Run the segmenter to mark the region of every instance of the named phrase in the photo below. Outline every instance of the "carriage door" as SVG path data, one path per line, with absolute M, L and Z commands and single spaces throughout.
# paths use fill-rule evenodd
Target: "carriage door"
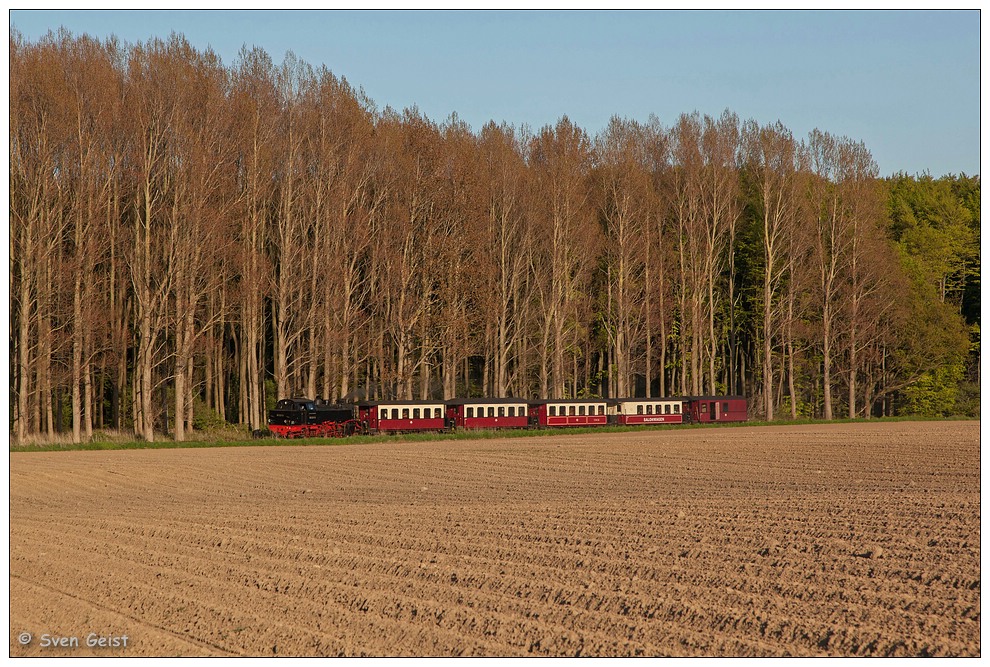
M 718 420 L 718 402 L 712 402 L 709 407 L 710 415 L 710 420 Z

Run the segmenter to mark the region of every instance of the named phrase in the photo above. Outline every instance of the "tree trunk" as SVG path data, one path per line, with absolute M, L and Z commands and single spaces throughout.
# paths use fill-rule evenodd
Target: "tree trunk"
M 261 428 L 262 421 L 260 418 L 263 402 L 260 385 L 263 381 L 259 357 L 259 347 L 260 343 L 258 333 L 261 326 L 258 299 L 257 295 L 251 295 L 249 299 L 249 309 L 246 324 L 246 340 L 243 352 L 246 356 L 247 372 L 244 380 L 247 386 L 247 423 L 252 431 Z
M 20 445 L 25 442 L 29 425 L 29 397 L 32 389 L 30 380 L 32 373 L 30 362 L 30 282 L 31 272 L 27 267 L 27 259 L 23 256 L 18 259 L 21 269 L 20 283 L 18 352 L 19 368 L 18 416 L 16 428 L 17 441 Z M 26 255 L 28 251 L 25 249 L 22 254 Z M 26 242 L 30 244 L 30 236 Z
M 773 375 L 771 338 L 772 334 L 771 304 L 772 294 L 770 284 L 770 268 L 766 269 L 764 276 L 764 310 L 763 317 L 764 321 L 763 344 L 763 392 L 765 401 L 764 408 L 767 420 L 772 422 L 774 417 L 773 394 Z
M 235 362 L 237 368 L 238 390 L 238 424 L 245 425 L 249 423 L 248 392 L 248 371 L 246 347 L 246 341 L 247 335 L 246 331 L 242 330 L 239 336 L 233 335 L 234 344 Z
M 214 355 L 215 375 L 214 391 L 215 399 L 215 408 L 220 418 L 226 422 L 226 390 L 227 386 L 226 379 L 226 362 L 227 358 L 225 340 L 226 342 L 226 327 L 223 316 L 223 311 L 221 306 L 221 313 L 217 328 L 219 335 L 216 342 L 216 350 Z
M 194 395 L 196 384 L 194 370 L 194 357 L 190 351 L 187 361 L 187 369 L 186 373 L 188 380 L 187 384 L 185 404 L 186 411 L 185 416 L 187 431 L 191 433 L 194 429 L 193 425 L 194 419 Z
M 93 431 L 93 397 L 92 366 L 89 359 L 90 355 L 88 336 L 84 338 L 82 371 L 83 383 L 83 434 L 88 442 L 92 439 Z
M 850 420 L 856 417 L 856 381 L 857 369 L 856 365 L 857 361 L 855 317 L 854 315 L 850 325 L 849 360 L 848 416 Z
M 176 363 L 176 372 L 174 380 L 174 438 L 175 442 L 183 442 L 185 439 L 185 427 L 184 420 L 185 414 L 186 380 L 186 374 L 185 365 L 181 360 Z
M 833 417 L 831 395 L 831 357 L 832 353 L 831 346 L 831 332 L 830 328 L 831 312 L 826 304 L 823 314 L 824 323 L 823 330 L 823 389 L 824 411 L 824 419 L 831 420 Z

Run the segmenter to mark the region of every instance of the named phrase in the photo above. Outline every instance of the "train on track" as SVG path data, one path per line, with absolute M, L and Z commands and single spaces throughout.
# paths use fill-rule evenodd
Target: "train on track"
M 320 399 L 297 398 L 281 399 L 268 414 L 268 432 L 260 432 L 255 435 L 285 438 L 318 437 L 345 437 L 357 434 L 383 434 L 429 432 L 442 433 L 465 429 L 499 430 L 504 429 L 588 427 L 614 425 L 649 425 L 660 426 L 685 423 L 742 422 L 748 419 L 747 400 L 741 396 L 690 396 L 665 398 L 571 399 L 551 399 L 529 400 L 514 398 L 482 398 L 410 401 L 406 400 L 381 400 L 331 404 Z

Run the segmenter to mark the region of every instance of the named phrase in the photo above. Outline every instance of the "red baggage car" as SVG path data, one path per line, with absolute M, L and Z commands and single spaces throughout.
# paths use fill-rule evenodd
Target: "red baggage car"
M 546 427 L 592 426 L 603 426 L 608 424 L 607 403 L 606 399 L 551 399 L 551 400 L 529 401 L 530 424 L 535 426 Z
M 690 396 L 680 398 L 683 404 L 682 411 L 689 420 L 696 423 L 723 422 L 738 422 L 747 421 L 748 417 L 747 400 L 742 396 Z

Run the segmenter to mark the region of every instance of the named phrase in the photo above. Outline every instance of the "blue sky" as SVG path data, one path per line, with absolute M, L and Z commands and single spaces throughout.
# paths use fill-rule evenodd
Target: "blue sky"
M 604 127 L 612 114 L 645 121 L 652 112 L 669 126 L 681 112 L 720 113 L 725 108 L 763 123 L 780 120 L 800 138 L 815 127 L 866 142 L 884 175 L 897 172 L 980 173 L 980 16 L 978 11 L 812 12 L 752 11 L 380 11 L 10 11 L 10 24 L 31 41 L 62 25 L 75 34 L 113 35 L 132 43 L 178 31 L 198 48 L 212 47 L 226 64 L 233 64 L 242 45 L 263 47 L 277 63 L 289 50 L 312 65 L 323 64 L 366 92 L 379 108 L 416 106 L 432 120 L 443 121 L 454 111 L 477 131 L 489 119 L 538 129 L 565 114 L 593 135 Z

